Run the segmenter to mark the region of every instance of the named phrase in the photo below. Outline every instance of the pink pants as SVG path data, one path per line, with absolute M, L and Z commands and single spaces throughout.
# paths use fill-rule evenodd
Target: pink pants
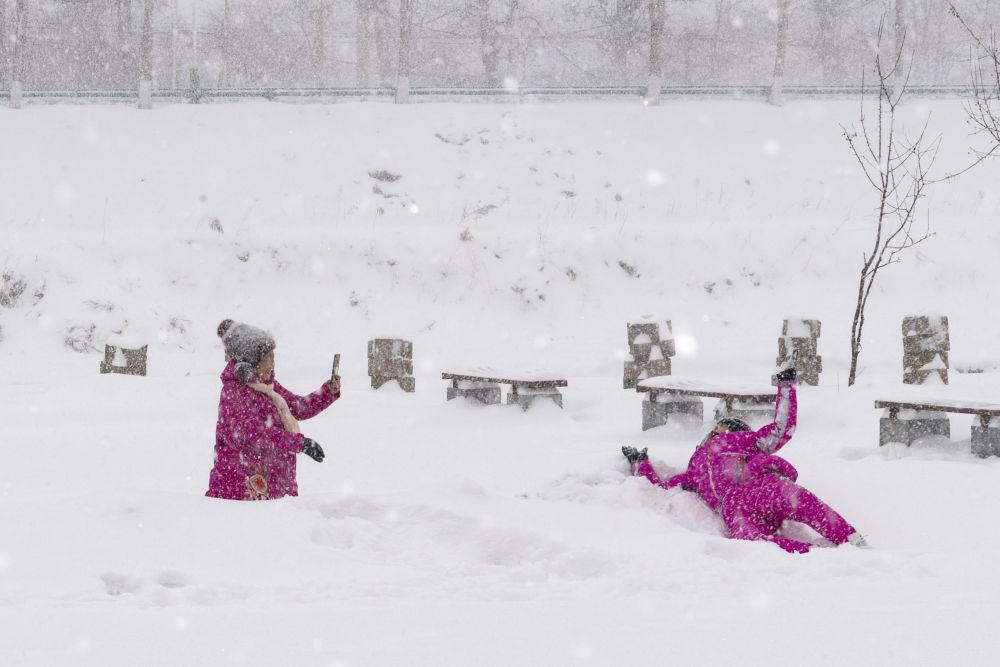
M 721 515 L 734 539 L 771 541 L 789 552 L 804 553 L 809 551 L 811 544 L 775 535 L 785 520 L 797 521 L 808 526 L 835 544 L 844 544 L 855 530 L 844 518 L 806 489 L 784 478 L 773 475 L 766 475 L 734 489 L 728 493 L 721 507 Z

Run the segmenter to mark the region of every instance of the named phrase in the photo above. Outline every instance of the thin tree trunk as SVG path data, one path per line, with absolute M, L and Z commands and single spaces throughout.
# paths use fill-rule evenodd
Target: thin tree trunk
M 395 51 L 397 39 L 392 22 L 387 19 L 389 12 L 389 0 L 378 0 L 378 11 L 374 21 L 373 30 L 379 85 L 391 85 L 398 65 L 398 55 Z
M 400 37 L 396 86 L 396 103 L 404 103 L 408 101 L 412 63 L 412 7 L 411 0 L 400 0 L 399 13 L 400 17 Z
M 370 0 L 356 0 L 356 85 L 360 88 L 368 88 L 371 84 L 370 58 L 371 44 L 371 7 Z
M 646 103 L 650 105 L 658 105 L 663 81 L 662 71 L 663 67 L 663 43 L 665 19 L 665 0 L 649 0 L 650 39 L 649 50 L 649 70 L 648 83 L 646 91 Z
M 124 88 L 133 83 L 132 50 L 131 40 L 132 24 L 131 20 L 132 12 L 131 0 L 116 0 L 116 42 L 117 56 L 116 61 L 117 69 L 115 85 L 119 88 Z
M 500 52 L 499 37 L 496 24 L 490 14 L 490 0 L 477 0 L 476 8 L 478 15 L 478 34 L 480 45 L 481 59 L 484 67 L 487 84 L 492 87 L 498 87 L 501 83 L 499 60 Z
M 778 0 L 778 14 L 776 34 L 776 49 L 771 90 L 768 99 L 769 103 L 776 105 L 783 105 L 783 91 L 785 68 L 785 62 L 788 38 L 789 10 L 789 0 Z
M 5 0 L 0 0 L 0 89 L 6 88 L 8 84 L 9 68 L 10 70 L 8 51 L 6 17 L 6 4 Z
M 834 79 L 834 69 L 836 61 L 834 51 L 836 40 L 833 16 L 833 0 L 814 0 L 814 8 L 816 13 L 817 31 L 814 42 L 821 68 L 821 80 L 824 85 L 831 85 Z
M 12 70 L 11 74 L 12 80 L 10 88 L 10 107 L 15 108 L 20 108 L 22 101 L 22 94 L 27 68 L 27 32 L 28 4 L 27 0 L 17 0 L 15 7 L 14 40 L 12 58 Z
M 314 83 L 318 86 L 324 85 L 327 79 L 326 74 L 326 41 L 327 5 L 326 0 L 315 0 L 314 12 L 313 16 L 315 28 L 315 33 L 313 37 L 312 62 Z
M 899 95 L 901 88 L 906 80 L 909 63 L 909 59 L 905 57 L 904 52 L 907 36 L 907 30 L 905 0 L 895 0 L 894 6 L 893 29 L 893 50 L 889 62 L 896 64 L 889 84 L 893 94 Z
M 220 89 L 230 85 L 229 68 L 231 57 L 230 0 L 224 0 L 223 7 L 222 21 L 220 39 L 221 63 L 219 77 L 217 85 Z
M 141 26 L 139 64 L 139 109 L 150 109 L 152 105 L 151 98 L 152 86 L 152 57 L 153 41 L 152 20 L 154 8 L 154 0 L 144 0 Z

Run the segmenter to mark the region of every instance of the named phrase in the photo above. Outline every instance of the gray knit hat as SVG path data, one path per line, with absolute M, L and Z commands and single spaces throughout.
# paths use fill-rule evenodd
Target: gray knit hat
M 235 373 L 238 380 L 242 383 L 247 384 L 255 377 L 258 366 L 263 357 L 276 348 L 276 343 L 273 337 L 265 331 L 244 323 L 236 322 L 230 319 L 225 319 L 218 326 L 217 333 L 223 342 L 227 361 L 235 361 Z

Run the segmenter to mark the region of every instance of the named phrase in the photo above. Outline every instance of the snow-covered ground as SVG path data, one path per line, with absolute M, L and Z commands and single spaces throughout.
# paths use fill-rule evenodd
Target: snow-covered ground
M 559 664 L 992 664 L 997 648 L 989 629 L 1000 610 L 999 459 L 979 460 L 969 454 L 969 416 L 952 418 L 953 442 L 878 449 L 875 398 L 900 393 L 902 315 L 929 312 L 949 315 L 953 366 L 994 368 L 1000 360 L 1000 321 L 989 304 L 1000 275 L 996 161 L 931 189 L 924 206 L 937 235 L 885 274 L 869 315 L 859 386 L 845 387 L 850 315 L 873 202 L 839 132 L 858 112 L 851 102 L 796 102 L 779 109 L 752 102 L 711 101 L 646 108 L 620 103 L 537 105 L 222 105 L 165 107 L 149 113 L 118 107 L 0 108 L 0 265 L 28 283 L 16 307 L 0 309 L 0 453 L 0 664 Z M 680 468 L 707 427 L 640 430 L 640 395 L 620 389 L 628 320 L 647 315 L 674 321 L 676 374 L 745 384 L 767 382 L 785 316 L 821 318 L 822 384 L 800 392 L 800 428 L 783 453 L 800 470 L 800 480 L 861 528 L 873 546 L 788 555 L 771 545 L 726 540 L 719 521 L 689 493 L 664 492 L 627 475 L 620 445 L 647 447 L 662 472 Z M 300 498 L 260 504 L 205 499 L 223 354 L 214 329 L 224 316 L 271 328 L 278 338 L 278 377 L 292 390 L 308 392 L 325 379 L 333 353 L 343 352 L 344 399 L 302 427 L 328 451 L 324 464 L 299 461 Z M 542 404 L 530 411 L 445 402 L 440 372 L 486 365 L 566 373 L 565 410 Z M 365 344 L 375 336 L 398 336 L 414 340 L 417 394 L 367 389 Z M 904 110 L 910 124 L 927 117 L 944 136 L 941 172 L 963 167 L 969 143 L 960 101 L 912 101 Z M 150 342 L 150 377 L 99 376 L 97 350 L 114 334 Z M 948 395 L 1000 402 L 1000 376 L 953 373 Z

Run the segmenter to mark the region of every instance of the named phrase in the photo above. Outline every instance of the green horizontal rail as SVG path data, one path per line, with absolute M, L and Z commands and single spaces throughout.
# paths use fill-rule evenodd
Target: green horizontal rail
M 282 98 L 353 98 L 394 97 L 395 89 L 386 87 L 363 88 L 345 87 L 260 88 L 181 88 L 152 90 L 152 97 L 159 99 L 185 99 L 194 102 L 204 99 L 224 99 L 257 98 L 270 100 Z M 644 94 L 645 88 L 641 86 L 620 86 L 616 87 L 533 87 L 510 90 L 502 88 L 462 88 L 426 87 L 410 88 L 410 97 L 467 97 L 503 98 L 558 97 L 638 97 Z M 661 88 L 662 97 L 767 97 L 771 86 L 669 86 Z M 110 89 L 106 90 L 25 90 L 22 94 L 25 99 L 138 100 L 138 90 Z M 802 96 L 833 97 L 858 95 L 862 89 L 856 86 L 787 86 L 782 89 L 783 95 L 791 97 Z M 910 95 L 948 95 L 959 96 L 971 93 L 969 86 L 924 85 L 906 87 Z M 863 91 L 867 95 L 876 94 L 877 87 L 866 86 Z M 0 99 L 10 99 L 9 91 L 0 89 Z

